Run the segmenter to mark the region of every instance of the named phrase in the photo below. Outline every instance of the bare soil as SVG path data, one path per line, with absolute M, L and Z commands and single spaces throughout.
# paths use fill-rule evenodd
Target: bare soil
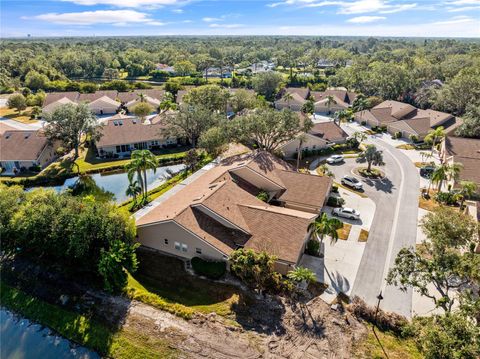
M 244 358 L 353 358 L 354 344 L 367 336 L 367 328 L 348 312 L 344 310 L 340 302 L 335 310 L 317 297 L 308 301 L 304 299 L 289 300 L 270 297 L 260 298 L 247 306 L 243 306 L 236 312 L 236 322 L 214 314 L 196 314 L 193 319 L 185 320 L 174 315 L 139 302 L 130 300 L 121 296 L 113 296 L 81 283 L 65 280 L 61 274 L 43 271 L 36 265 L 17 260 L 13 262 L 3 261 L 1 267 L 3 280 L 50 303 L 60 305 L 76 311 L 87 313 L 93 317 L 115 328 L 133 329 L 137 333 L 146 337 L 166 340 L 172 348 L 178 349 L 181 358 L 213 358 L 217 359 Z

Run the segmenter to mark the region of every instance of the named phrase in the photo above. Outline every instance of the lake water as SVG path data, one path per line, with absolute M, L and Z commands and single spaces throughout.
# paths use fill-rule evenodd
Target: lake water
M 0 307 L 0 359 L 56 358 L 95 359 L 101 358 L 98 354 L 84 347 L 75 344 L 66 339 L 55 334 L 49 329 L 22 318 Z
M 106 191 L 108 191 L 114 194 L 116 203 L 122 203 L 130 198 L 125 193 L 129 184 L 127 173 L 115 173 L 113 174 L 97 174 L 89 175 L 95 182 L 96 185 Z M 153 170 L 147 170 L 147 183 L 148 191 L 162 184 L 168 177 L 168 172 L 177 173 L 185 168 L 185 164 L 178 164 L 180 165 L 175 165 L 160 167 L 157 168 L 155 174 Z M 44 188 L 52 188 L 60 192 L 74 186 L 78 179 L 78 177 L 74 177 L 66 180 L 62 186 L 42 187 Z M 33 188 L 27 189 L 32 190 Z

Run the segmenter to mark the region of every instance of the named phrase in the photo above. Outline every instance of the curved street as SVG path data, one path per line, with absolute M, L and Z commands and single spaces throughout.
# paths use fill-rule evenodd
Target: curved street
M 376 203 L 376 210 L 365 249 L 353 287 L 351 295 L 356 295 L 363 299 L 370 305 L 377 305 L 377 295 L 382 292 L 383 299 L 380 306 L 384 310 L 398 313 L 407 317 L 412 317 L 412 291 L 402 292 L 398 288 L 386 285 L 385 279 L 389 269 L 393 265 L 396 255 L 402 247 L 416 246 L 419 186 L 420 180 L 418 171 L 410 159 L 399 150 L 382 140 L 371 135 L 364 143 L 373 144 L 379 149 L 383 151 L 385 166 L 381 168 L 387 176 L 381 180 L 371 180 L 359 178 L 364 184 L 365 193 Z M 338 182 L 344 175 L 352 175 L 352 169 L 360 165 L 353 159 L 346 159 L 343 164 L 329 166 Z M 346 126 L 345 130 L 351 134 L 352 129 Z

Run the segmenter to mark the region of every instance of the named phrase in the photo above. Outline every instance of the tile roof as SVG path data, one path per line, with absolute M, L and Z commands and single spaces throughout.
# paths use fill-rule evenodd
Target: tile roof
M 138 226 L 173 220 L 177 222 L 226 254 L 240 246 L 268 251 L 279 256 L 283 261 L 296 262 L 303 246 L 309 223 L 315 218 L 316 214 L 270 205 L 256 198 L 256 186 L 244 186 L 231 171 L 247 167 L 256 173 L 269 179 L 277 184 L 282 192 L 280 199 L 314 205 L 322 207 L 332 180 L 325 178 L 291 171 L 290 165 L 266 152 L 256 152 L 227 159 L 203 174 L 137 220 Z M 213 217 L 222 218 L 218 221 L 209 217 L 206 213 L 212 213 Z M 229 225 L 222 225 L 221 221 L 226 221 Z
M 457 163 L 461 163 L 463 167 L 460 173 L 460 179 L 463 180 L 473 181 L 480 185 L 480 139 L 447 136 L 445 140 L 445 149 L 447 156 L 453 156 L 453 161 Z
M 47 105 L 43 107 L 42 111 L 46 113 L 54 111 L 57 108 L 63 105 L 70 104 L 76 105 L 78 104 L 67 97 L 63 97 L 53 102 L 52 102 Z
M 329 141 L 333 141 L 341 139 L 344 139 L 348 137 L 348 135 L 342 128 L 332 121 L 333 122 L 323 122 L 315 124 L 308 133 L 320 138 L 325 139 Z
M 14 129 L 12 130 L 10 126 L 5 125 L 0 122 L 0 161 L 36 161 L 43 150 L 48 145 L 48 140 L 41 130 L 27 130 L 29 131 Z
M 152 124 L 143 124 L 140 120 L 133 117 L 122 115 L 117 115 L 102 124 L 102 128 L 100 130 L 101 136 L 97 143 L 97 147 L 102 147 L 111 146 L 156 140 L 166 137 L 162 134 L 162 130 L 166 127 L 162 123 Z
M 72 91 L 68 92 L 57 92 L 47 93 L 44 101 L 43 106 L 44 107 L 65 97 L 72 101 L 72 102 L 76 102 L 78 97 L 79 97 L 80 93 L 75 91 Z
M 333 96 L 338 104 L 341 104 L 347 107 L 352 104 L 357 95 L 355 93 L 344 90 L 328 89 L 324 91 L 314 91 L 310 92 L 310 96 L 313 97 L 315 103 L 319 102 L 324 101 L 329 97 L 327 96 Z
M 79 102 L 92 102 L 99 99 L 104 96 L 106 96 L 111 99 L 114 100 L 116 99 L 118 92 L 115 90 L 103 90 L 101 91 L 97 91 L 93 93 L 80 94 L 76 101 Z

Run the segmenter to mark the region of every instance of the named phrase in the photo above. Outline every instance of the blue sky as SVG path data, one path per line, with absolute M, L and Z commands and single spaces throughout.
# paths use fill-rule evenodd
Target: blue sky
M 413 36 L 480 37 L 480 0 L 268 0 L 223 0 L 71 0 L 0 0 L 1 37 L 22 37 L 30 34 L 34 37 L 47 36 L 162 35 L 350 35 L 373 36 Z

